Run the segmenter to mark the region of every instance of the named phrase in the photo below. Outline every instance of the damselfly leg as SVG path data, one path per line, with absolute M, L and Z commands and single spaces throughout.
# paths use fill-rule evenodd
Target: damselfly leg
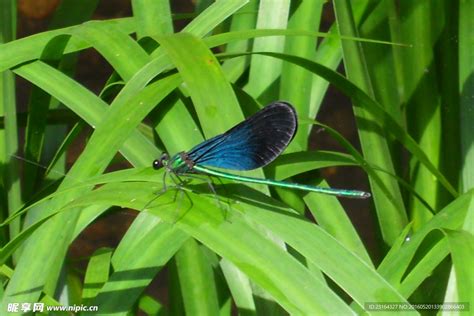
M 223 215 L 224 219 L 227 219 L 227 214 L 231 208 L 231 201 L 228 197 L 224 203 L 227 203 L 227 208 L 223 204 L 222 197 L 218 193 L 215 186 L 214 182 L 212 180 L 214 177 L 205 174 L 199 174 L 195 173 L 182 175 L 187 178 L 195 179 L 206 182 L 208 187 L 210 191 L 213 195 L 216 201 L 218 207 L 223 211 Z M 221 179 L 219 177 L 215 177 L 219 181 L 221 186 L 225 192 L 225 196 L 227 197 L 230 195 Z M 196 193 L 202 193 L 201 191 Z

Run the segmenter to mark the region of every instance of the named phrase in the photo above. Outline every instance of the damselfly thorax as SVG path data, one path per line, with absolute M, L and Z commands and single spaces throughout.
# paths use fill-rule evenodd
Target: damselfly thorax
M 165 166 L 166 171 L 171 172 L 175 174 L 180 175 L 187 173 L 192 173 L 195 165 L 194 161 L 192 160 L 186 152 L 182 152 L 175 154 L 171 159 L 167 153 L 163 153 L 161 157 L 153 161 L 153 169 L 157 170 Z

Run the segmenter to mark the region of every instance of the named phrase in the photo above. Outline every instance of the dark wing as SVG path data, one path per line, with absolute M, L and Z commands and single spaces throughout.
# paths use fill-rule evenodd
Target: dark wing
M 297 129 L 297 119 L 295 109 L 288 103 L 280 101 L 270 104 L 223 134 L 214 137 L 194 147 L 187 153 L 189 157 L 194 163 L 207 166 L 236 170 L 250 170 L 265 166 L 276 158 L 287 146 L 293 138 Z

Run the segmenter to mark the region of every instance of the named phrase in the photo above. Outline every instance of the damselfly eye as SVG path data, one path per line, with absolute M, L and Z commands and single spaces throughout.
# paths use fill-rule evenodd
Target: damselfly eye
M 155 159 L 153 162 L 153 168 L 156 170 L 161 168 L 162 166 L 163 168 L 163 164 L 161 160 L 162 159 Z
M 166 165 L 166 164 L 169 159 L 169 155 L 167 153 L 163 153 L 160 158 L 153 161 L 153 168 L 156 170 L 161 168 Z

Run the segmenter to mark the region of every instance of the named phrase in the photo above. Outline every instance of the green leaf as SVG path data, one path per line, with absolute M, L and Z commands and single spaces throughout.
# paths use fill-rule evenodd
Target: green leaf
M 39 61 L 25 65 L 16 69 L 16 73 L 49 93 L 77 114 L 93 127 L 97 126 L 102 119 L 106 116 L 107 104 L 88 90 L 67 76 Z M 153 157 L 157 157 L 159 153 L 153 145 L 142 135 L 134 131 L 129 139 L 121 149 L 121 153 L 130 161 L 134 164 L 143 166 L 149 164 Z
M 206 36 L 209 32 L 238 10 L 247 3 L 250 1 L 248 0 L 235 0 L 233 1 L 216 1 L 202 12 L 189 24 L 183 29 L 183 31 L 194 35 L 198 37 L 202 37 Z
M 280 92 L 279 99 L 288 101 L 298 109 L 298 115 L 305 117 L 309 116 L 312 80 L 313 74 L 305 69 L 298 66 L 292 63 L 283 62 L 280 83 Z M 319 28 L 323 5 L 324 1 L 319 0 L 315 1 L 303 1 L 299 3 L 288 21 L 288 30 L 303 30 L 312 31 Z M 315 47 L 317 43 L 317 38 L 301 37 L 289 37 L 285 38 L 285 45 L 284 52 L 288 54 L 313 59 L 315 54 Z M 290 151 L 298 151 L 298 149 L 306 149 L 308 145 L 308 135 L 311 129 L 311 125 L 304 128 L 299 128 L 288 149 Z M 299 82 L 298 89 L 295 88 L 295 82 Z M 264 48 L 268 51 L 268 46 Z
M 217 315 L 219 310 L 217 295 L 212 268 L 196 241 L 192 239 L 188 239 L 183 245 L 175 257 L 179 280 L 183 298 L 186 314 L 193 315 Z
M 112 249 L 108 248 L 100 248 L 95 251 L 89 261 L 84 280 L 84 287 L 82 295 L 83 302 L 87 304 L 98 294 L 100 289 L 103 285 L 109 278 L 110 262 L 112 254 Z
M 282 61 L 269 59 L 262 56 L 251 56 L 249 79 L 245 89 L 247 92 L 255 98 L 259 98 L 281 74 Z M 261 0 L 259 3 L 258 15 L 256 29 L 285 29 L 287 25 L 290 7 L 290 0 L 275 1 L 269 0 Z M 254 39 L 252 51 L 264 51 L 284 52 L 285 37 L 267 37 Z
M 0 115 L 5 117 L 4 122 L 5 128 L 0 131 L 0 188 L 2 192 L 2 199 L 6 200 L 0 205 L 0 209 L 2 216 L 7 216 L 22 205 L 21 189 L 20 184 L 20 171 L 18 162 L 13 156 L 19 151 L 18 127 L 17 129 L 15 82 L 13 73 L 8 70 L 4 71 L 0 69 Z M 2 2 L 0 5 L 0 43 L 13 41 L 16 37 L 16 2 Z M 10 238 L 13 238 L 20 233 L 20 221 L 15 221 L 10 224 L 9 231 Z M 3 241 L 6 236 L 0 238 Z M 3 44 L 2 46 L 9 44 Z
M 139 38 L 147 36 L 153 37 L 155 35 L 169 34 L 173 32 L 173 23 L 171 15 L 170 3 L 166 0 L 158 0 L 160 1 L 152 0 L 133 0 L 132 3 L 133 12 L 138 26 L 137 34 Z
M 407 279 L 407 283 L 403 284 L 402 278 L 407 274 L 407 270 L 417 250 L 423 241 L 430 232 L 441 229 L 458 230 L 461 228 L 469 206 L 474 196 L 474 190 L 462 195 L 438 213 L 419 230 L 410 237 L 409 241 L 404 243 L 402 247 L 397 251 L 391 251 L 384 259 L 378 268 L 379 273 L 384 276 L 388 282 L 399 288 L 403 295 L 408 297 L 417 286 L 411 282 L 415 276 L 419 283 L 431 274 L 430 270 L 423 269 L 418 273 L 422 273 L 422 277 L 414 275 Z M 433 249 L 431 256 L 438 256 L 440 249 Z M 431 248 L 435 247 L 437 243 L 442 242 L 437 239 Z M 419 264 L 426 265 L 423 261 Z
M 453 262 L 453 267 L 456 275 L 458 299 L 459 302 L 473 302 L 474 300 L 473 292 L 474 284 L 474 277 L 472 268 L 472 264 L 474 261 L 474 237 L 471 233 L 464 231 L 447 231 L 447 239 Z
M 221 259 L 220 266 L 224 274 L 227 283 L 231 292 L 232 296 L 234 302 L 241 314 L 256 315 L 256 309 L 254 300 L 252 296 L 252 290 L 250 282 L 248 278 L 234 265 L 229 261 L 225 259 Z
M 352 166 L 357 164 L 352 157 L 348 155 L 336 152 L 326 151 L 308 151 L 285 154 L 281 155 L 269 166 L 266 169 L 270 177 L 280 180 L 286 179 L 291 177 L 308 171 L 326 167 L 339 166 Z
M 369 177 L 373 197 L 383 238 L 388 245 L 392 244 L 408 221 L 400 190 L 395 179 L 386 174 L 378 172 L 377 174 L 383 184 L 383 189 L 380 183 L 371 177 Z M 354 105 L 354 113 L 358 127 L 359 136 L 364 157 L 369 163 L 395 174 L 392 159 L 384 132 L 384 129 L 372 123 L 376 121 L 376 116 L 362 104 L 352 97 L 352 101 Z M 374 93 L 366 62 L 363 53 L 361 43 L 350 41 L 343 41 L 342 44 L 344 64 L 348 79 L 373 99 Z M 358 33 L 351 10 L 350 2 L 336 0 L 334 6 L 340 34 L 357 37 Z M 390 197 L 386 194 L 388 190 Z
M 156 300 L 152 297 L 148 295 L 143 295 L 140 299 L 138 304 L 139 308 L 143 311 L 148 315 L 163 315 L 164 312 L 164 308 L 162 304 L 161 304 Z
M 461 140 L 462 154 L 462 183 L 464 193 L 474 187 L 474 127 L 472 123 L 474 119 L 474 114 L 472 110 L 472 96 L 474 93 L 474 82 L 473 78 L 474 66 L 474 53 L 472 49 L 474 43 L 474 39 L 472 35 L 473 21 L 469 13 L 474 9 L 474 5 L 472 1 L 459 1 L 459 28 L 458 32 L 459 36 L 459 80 L 460 102 L 461 109 L 460 114 Z
M 82 27 L 78 29 L 73 33 L 75 37 L 79 38 L 85 41 L 95 48 L 114 68 L 121 77 L 127 82 L 145 63 L 150 61 L 148 54 L 126 33 L 119 28 L 112 25 L 106 25 L 100 22 L 89 22 Z M 120 56 L 127 56 L 126 60 Z
M 257 18 L 258 2 L 257 0 L 250 0 L 247 4 L 240 9 L 232 16 L 232 20 L 230 26 L 230 33 L 246 30 L 251 30 L 255 27 Z M 223 63 L 222 67 L 227 79 L 231 82 L 235 82 L 244 72 L 247 68 L 250 57 L 246 55 L 245 57 L 227 60 Z M 251 43 L 248 39 L 236 42 L 229 42 L 226 46 L 225 51 L 228 53 L 235 53 L 243 51 L 247 51 Z M 207 38 L 209 39 L 223 34 L 218 34 Z
M 205 134 L 208 138 L 224 131 L 230 126 L 234 125 L 244 119 L 236 98 L 230 85 L 226 80 L 217 60 L 203 42 L 188 34 L 184 33 L 180 33 L 173 36 L 158 38 L 160 43 L 166 51 L 178 69 L 185 83 L 192 99 Z M 209 91 L 214 92 L 209 95 Z
M 331 235 L 360 258 L 365 261 L 366 264 L 372 267 L 373 264 L 367 251 L 360 237 L 343 207 L 336 197 L 323 195 L 307 194 L 303 199 L 317 222 L 325 231 Z M 318 184 L 320 186 L 329 187 L 325 181 Z
M 437 10 L 435 4 L 428 1 L 421 1 L 415 7 L 407 3 L 400 7 L 402 18 L 400 22 L 401 30 L 400 34 L 404 41 L 413 45 L 412 49 L 403 51 L 402 59 L 403 79 L 404 87 L 407 99 L 406 111 L 407 129 L 435 166 L 439 169 L 442 152 L 442 131 L 441 102 L 439 93 L 437 76 L 433 62 L 434 54 L 432 47 L 439 36 L 440 24 L 438 19 L 431 20 L 433 15 L 440 16 L 445 10 Z M 417 162 L 410 162 L 410 175 L 416 189 L 421 189 L 420 193 L 434 209 L 438 209 L 446 203 L 440 204 L 442 200 L 440 196 L 439 185 L 428 170 Z M 418 201 L 411 201 L 411 211 L 415 229 L 432 216 Z M 427 21 L 433 21 L 433 24 L 427 25 Z
M 96 298 L 91 304 L 100 306 L 102 313 L 114 313 L 125 312 L 131 309 L 138 298 L 160 270 L 184 243 L 189 237 L 175 226 L 161 222 L 157 217 L 144 212 L 142 212 L 132 225 L 111 259 L 114 270 L 109 279 L 100 290 Z M 151 253 L 151 256 L 140 255 L 139 254 Z M 144 226 L 145 222 L 153 225 Z M 130 201 L 135 198 L 130 196 Z M 142 228 L 148 229 L 144 232 Z
M 61 35 L 70 34 L 74 31 L 85 26 L 81 25 L 69 27 L 40 33 L 23 38 L 10 43 L 0 45 L 0 71 L 11 68 L 26 62 L 39 59 L 45 46 L 54 38 Z M 123 18 L 121 19 L 102 21 L 106 25 L 115 25 L 123 31 L 128 34 L 135 31 L 135 21 L 131 18 Z M 72 37 L 65 50 L 65 53 L 70 53 L 90 47 L 87 43 L 79 39 Z

